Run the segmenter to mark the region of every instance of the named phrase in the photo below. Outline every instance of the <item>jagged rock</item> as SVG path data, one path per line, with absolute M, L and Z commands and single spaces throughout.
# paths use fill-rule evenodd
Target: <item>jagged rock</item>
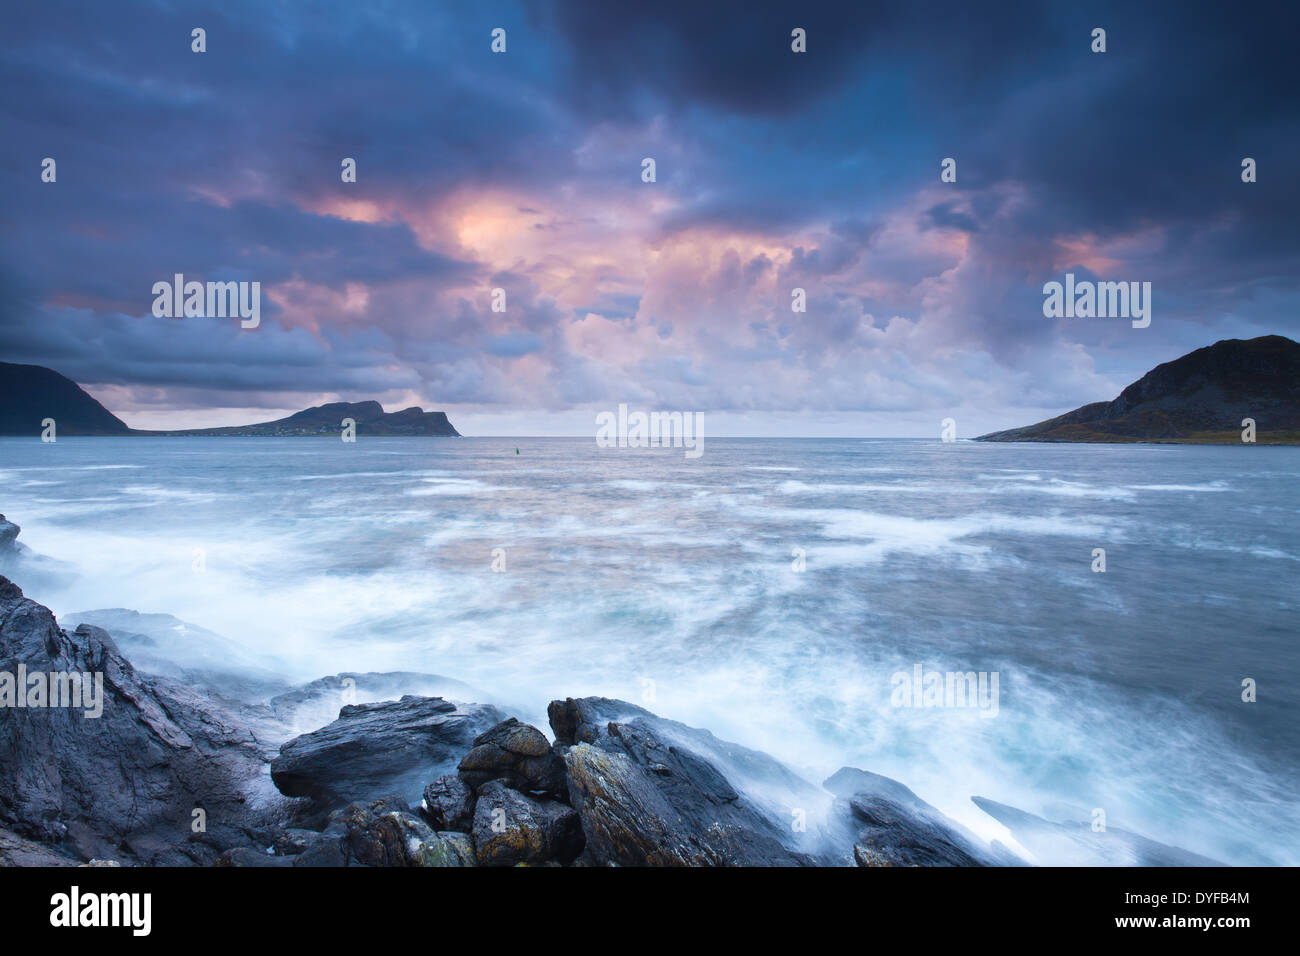
M 778 824 L 779 814 L 759 807 L 740 795 L 717 764 L 725 764 L 736 776 L 762 780 L 773 789 L 788 788 L 791 809 L 808 808 L 821 799 L 815 789 L 769 757 L 716 739 L 710 734 L 663 719 L 627 702 L 598 698 L 552 702 L 547 711 L 558 742 L 568 746 L 565 757 L 571 803 L 580 815 L 587 844 L 583 860 L 596 865 L 807 865 L 817 861 L 796 846 L 796 834 Z M 626 718 L 604 723 L 612 714 Z
M 319 729 L 337 718 L 340 708 L 346 705 L 397 700 L 403 696 L 440 697 L 455 701 L 485 700 L 485 696 L 467 684 L 434 673 L 400 672 L 345 672 L 317 679 L 287 692 L 277 694 L 268 702 L 271 712 L 290 729 L 290 737 Z
M 401 796 L 391 795 L 374 800 L 352 803 L 331 815 L 329 822 L 316 843 L 292 859 L 294 866 L 413 866 L 413 851 L 420 844 L 433 837 L 432 829 L 412 813 Z
M 298 828 L 287 828 L 277 835 L 272 845 L 275 855 L 284 857 L 297 855 L 303 852 L 311 846 L 320 835 L 317 831 Z
M 340 866 L 404 867 L 409 866 L 473 866 L 473 848 L 465 834 L 438 833 L 412 812 L 400 796 L 391 795 L 367 802 L 355 802 L 331 815 L 329 822 L 314 844 L 301 854 L 291 858 L 292 865 L 305 867 Z
M 75 866 L 80 864 L 81 858 L 51 846 L 25 838 L 7 829 L 0 828 L 0 867 L 13 867 L 36 866 L 44 867 Z
M 863 827 L 854 846 L 854 858 L 859 866 L 979 866 L 981 861 L 961 848 L 941 829 L 921 822 L 900 805 L 883 798 L 868 796 L 851 800 L 850 804 L 855 820 Z
M 102 682 L 102 714 L 88 717 L 95 707 L 0 708 L 0 823 L 38 840 L 60 843 L 83 859 L 124 855 L 137 863 L 211 863 L 225 848 L 256 842 L 251 834 L 266 826 L 280 801 L 261 781 L 269 752 L 256 738 L 237 709 L 226 709 L 178 684 L 137 674 L 107 632 L 84 624 L 70 634 L 60 629 L 48 609 L 24 597 L 17 585 L 0 576 L 0 672 L 16 675 L 20 664 L 28 674 L 89 674 L 93 697 L 96 677 Z M 197 841 L 192 833 L 193 810 L 205 810 L 207 832 Z
M 499 780 L 507 786 L 522 791 L 541 791 L 563 799 L 566 791 L 564 762 L 561 757 L 555 753 L 544 735 L 536 728 L 511 717 L 477 737 L 473 748 L 461 761 L 458 768 L 460 779 L 475 790 L 491 780 Z
M 1111 826 L 1100 832 L 1093 832 L 1090 820 L 1058 823 L 982 797 L 971 797 L 975 804 L 1010 830 L 1014 839 L 1036 856 L 1038 864 L 1053 866 L 1132 866 L 1151 867 L 1174 866 L 1225 866 L 1221 862 L 1180 848 L 1160 843 L 1142 836 Z
M 1021 862 L 999 848 L 991 848 L 916 795 L 903 784 L 881 775 L 846 767 L 839 770 L 824 783 L 825 788 L 838 796 L 835 811 L 847 818 L 854 835 L 853 859 L 860 866 L 959 866 L 1014 865 Z
M 458 776 L 445 775 L 430 783 L 424 790 L 422 808 L 423 815 L 436 830 L 469 833 L 472 827 L 475 799 L 474 792 Z
M 504 785 L 503 781 L 493 780 L 484 784 L 479 790 L 473 821 L 473 839 L 479 864 L 488 866 L 537 865 L 553 860 L 563 863 L 571 862 L 583 849 L 584 841 L 582 824 L 572 808 L 558 801 L 546 799 L 536 799 Z
M 433 838 L 420 844 L 415 853 L 417 865 L 427 867 L 472 867 L 477 865 L 475 850 L 470 837 L 466 833 L 452 832 L 436 832 Z
M 493 707 L 474 704 L 457 704 L 443 699 L 406 696 L 397 701 L 345 706 L 332 724 L 284 743 L 271 766 L 271 780 L 286 796 L 311 797 L 318 812 L 352 801 L 371 800 L 393 792 L 410 801 L 419 801 L 425 782 L 451 770 L 479 734 L 501 720 L 503 715 Z

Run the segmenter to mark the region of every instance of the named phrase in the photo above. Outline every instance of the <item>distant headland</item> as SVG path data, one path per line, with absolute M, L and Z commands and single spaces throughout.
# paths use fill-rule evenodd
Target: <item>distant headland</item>
M 41 435 L 46 419 L 53 419 L 59 436 L 265 436 L 284 437 L 341 435 L 344 419 L 351 419 L 358 434 L 374 436 L 413 436 L 460 437 L 443 411 L 426 412 L 417 406 L 388 414 L 377 401 L 337 402 L 316 406 L 274 421 L 227 427 L 158 431 L 132 429 L 70 379 L 46 367 L 0 362 L 0 435 Z
M 1087 442 L 1104 443 L 1161 442 L 1214 444 L 1244 444 L 1252 439 L 1259 444 L 1300 444 L 1300 344 L 1281 335 L 1268 335 L 1247 340 L 1225 339 L 1158 366 L 1122 391 L 1112 402 L 1094 402 L 1060 416 L 1028 426 L 990 433 L 974 440 L 994 442 Z

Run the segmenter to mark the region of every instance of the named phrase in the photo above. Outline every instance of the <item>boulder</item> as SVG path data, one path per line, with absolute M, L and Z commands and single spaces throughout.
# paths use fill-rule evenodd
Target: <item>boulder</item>
M 583 861 L 595 865 L 721 865 L 790 866 L 816 863 L 790 825 L 791 810 L 812 808 L 825 797 L 772 758 L 654 715 L 632 704 L 601 698 L 553 701 L 547 710 L 558 742 L 566 747 L 565 759 L 570 802 L 580 815 L 586 840 Z M 784 811 L 758 805 L 743 797 L 727 775 L 751 783 L 759 781 L 775 794 Z
M 472 867 L 477 865 L 475 850 L 470 837 L 466 833 L 452 832 L 436 832 L 433 839 L 427 840 L 420 844 L 415 853 L 417 865 L 427 867 Z
M 503 718 L 495 707 L 472 704 L 457 704 L 441 698 L 406 696 L 398 701 L 343 706 L 335 722 L 285 743 L 271 765 L 271 779 L 283 795 L 311 798 L 317 814 L 353 801 L 368 801 L 393 792 L 412 802 L 420 800 L 425 782 L 454 769 L 459 757 L 470 747 L 477 736 Z
M 403 696 L 438 697 L 456 701 L 485 700 L 484 694 L 459 681 L 435 674 L 399 671 L 395 672 L 345 672 L 317 679 L 271 698 L 268 705 L 275 717 L 290 729 L 289 738 L 316 730 L 337 719 L 340 708 L 346 705 L 398 700 Z
M 989 846 L 916 795 L 905 785 L 882 775 L 847 767 L 841 769 L 825 781 L 824 787 L 837 796 L 834 811 L 852 834 L 854 862 L 860 866 L 965 866 L 1016 865 L 1022 862 L 1000 846 Z
M 329 822 L 316 841 L 303 852 L 291 858 L 292 865 L 305 867 L 360 866 L 376 867 L 451 866 L 474 865 L 472 847 L 464 834 L 438 833 L 412 812 L 400 796 L 391 795 L 370 801 L 353 803 L 331 815 Z
M 421 809 L 425 818 L 437 831 L 471 832 L 475 800 L 474 792 L 458 776 L 444 775 L 425 787 Z
M 473 818 L 473 840 L 479 864 L 489 866 L 538 865 L 553 861 L 569 864 L 582 851 L 584 843 L 583 828 L 577 813 L 569 806 L 556 800 L 534 798 L 509 787 L 498 779 L 484 784 L 479 790 Z
M 554 752 L 548 740 L 537 728 L 510 717 L 474 739 L 474 747 L 460 762 L 458 772 L 462 781 L 475 790 L 491 780 L 499 780 L 507 786 L 522 791 L 545 792 L 562 799 L 566 794 L 565 769 L 562 758 Z

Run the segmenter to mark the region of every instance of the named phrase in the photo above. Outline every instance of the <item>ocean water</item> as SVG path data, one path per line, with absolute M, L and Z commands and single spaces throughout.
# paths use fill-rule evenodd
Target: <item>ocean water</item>
M 20 542 L 65 564 L 63 574 L 18 584 L 60 615 L 109 606 L 172 614 L 237 641 L 252 659 L 296 681 L 349 670 L 421 670 L 460 679 L 542 725 L 550 698 L 599 694 L 622 698 L 773 754 L 816 782 L 845 764 L 892 776 L 987 839 L 1006 832 L 969 801 L 976 794 L 1061 820 L 1104 809 L 1108 824 L 1233 863 L 1300 864 L 1300 481 L 1300 448 L 1006 445 L 889 440 L 708 440 L 703 458 L 687 460 L 680 449 L 598 449 L 592 440 L 362 438 L 353 445 L 326 439 L 0 439 L 0 510 L 23 527 Z M 998 674 L 997 715 L 965 707 L 895 707 L 893 675 L 923 670 Z M 1257 681 L 1257 702 L 1242 702 L 1243 679 Z M 1105 548 L 1106 573 L 1093 572 L 1093 548 Z

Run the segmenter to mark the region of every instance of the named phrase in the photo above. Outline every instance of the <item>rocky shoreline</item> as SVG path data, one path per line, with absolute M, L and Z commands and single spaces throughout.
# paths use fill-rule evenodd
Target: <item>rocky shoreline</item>
M 999 843 L 986 844 L 892 779 L 846 767 L 817 787 L 773 758 L 619 700 L 597 697 L 556 699 L 548 707 L 549 736 L 496 706 L 402 691 L 418 687 L 469 688 L 425 674 L 340 674 L 270 696 L 262 683 L 244 686 L 185 672 L 173 676 L 136 671 L 109 630 L 84 622 L 69 631 L 7 577 L 0 576 L 0 674 L 102 674 L 102 715 L 67 706 L 0 706 L 0 865 L 441 866 L 952 866 L 1023 865 L 1027 861 Z M 1117 831 L 1095 835 L 1084 824 L 1057 824 L 987 800 L 987 809 L 1045 860 L 1061 842 L 1102 864 L 1205 865 L 1214 861 Z M 17 529 L 0 517 L 0 545 L 12 548 Z

